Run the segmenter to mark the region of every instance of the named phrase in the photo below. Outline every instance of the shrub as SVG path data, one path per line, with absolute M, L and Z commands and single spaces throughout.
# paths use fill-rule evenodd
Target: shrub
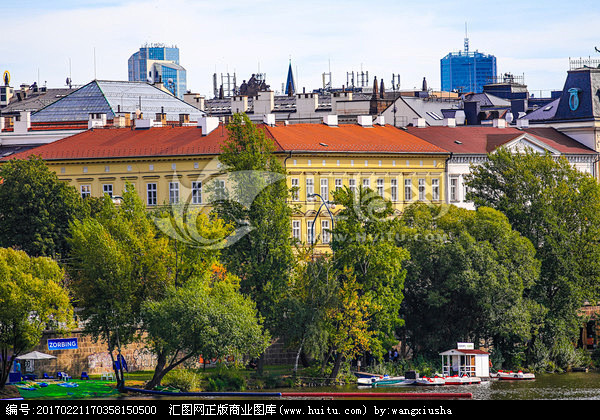
M 215 392 L 222 391 L 242 391 L 246 389 L 246 379 L 241 372 L 235 369 L 220 368 L 208 378 L 207 385 L 207 391 Z
M 183 392 L 198 391 L 200 382 L 198 375 L 194 372 L 190 370 L 184 369 L 177 369 L 168 373 L 164 378 L 162 382 L 166 386 L 173 387 L 178 389 Z

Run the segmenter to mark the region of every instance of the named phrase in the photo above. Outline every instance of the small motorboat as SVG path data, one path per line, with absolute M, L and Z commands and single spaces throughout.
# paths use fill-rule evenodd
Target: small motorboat
M 521 371 L 516 372 L 508 371 L 510 372 L 499 371 L 496 375 L 497 378 L 501 380 L 531 380 L 535 379 L 535 375 L 532 373 L 525 373 Z
M 459 385 L 480 384 L 481 382 L 481 378 L 472 376 L 464 375 L 461 376 L 457 375 L 452 375 L 454 376 L 449 376 L 445 377 L 445 385 Z
M 381 377 L 381 375 L 367 372 L 363 372 L 357 371 L 352 373 L 358 378 L 377 378 Z
M 442 377 L 438 376 L 433 376 L 435 377 L 425 377 L 419 378 L 415 380 L 415 385 L 424 386 L 436 386 L 445 385 L 446 383 L 446 379 Z
M 386 375 L 384 376 L 373 377 L 363 378 L 358 378 L 356 383 L 360 386 L 380 387 L 383 386 L 399 386 L 412 385 L 415 381 L 412 379 L 407 379 L 403 376 L 393 377 Z

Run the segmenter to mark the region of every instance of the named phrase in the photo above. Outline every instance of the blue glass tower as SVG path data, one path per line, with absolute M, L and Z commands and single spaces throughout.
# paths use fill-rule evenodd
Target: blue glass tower
M 162 44 L 152 44 L 142 46 L 139 50 L 130 57 L 128 61 L 128 80 L 133 81 L 162 82 L 166 88 L 174 94 L 178 98 L 182 99 L 186 89 L 186 69 L 179 64 L 179 49 L 176 47 L 168 47 Z
M 441 80 L 441 87 L 442 91 L 453 91 L 481 93 L 484 85 L 490 83 L 495 77 L 497 73 L 496 56 L 481 53 L 477 51 L 473 52 L 469 52 L 468 45 L 468 38 L 465 38 L 465 51 L 451 52 L 440 60 Z

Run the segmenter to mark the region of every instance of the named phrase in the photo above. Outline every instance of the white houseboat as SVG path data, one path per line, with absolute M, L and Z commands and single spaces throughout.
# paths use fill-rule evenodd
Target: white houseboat
M 457 343 L 457 348 L 440 353 L 442 357 L 442 375 L 447 378 L 490 378 L 489 353 L 481 350 L 476 350 L 473 343 Z M 458 380 L 450 382 L 463 383 L 474 383 L 473 380 Z

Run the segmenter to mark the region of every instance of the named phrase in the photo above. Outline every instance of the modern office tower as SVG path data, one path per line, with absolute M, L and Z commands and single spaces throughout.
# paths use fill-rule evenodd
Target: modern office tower
M 468 39 L 465 35 L 464 51 L 452 52 L 440 60 L 441 74 L 441 87 L 442 91 L 452 91 L 482 93 L 484 85 L 490 83 L 496 76 L 497 68 L 495 56 L 478 52 L 470 52 Z
M 141 47 L 138 52 L 134 53 L 128 60 L 128 81 L 146 81 L 152 83 L 161 83 L 178 98 L 183 99 L 183 95 L 186 91 L 186 69 L 179 64 L 179 50 L 176 46 L 168 47 L 163 44 L 153 43 L 155 44 L 147 44 Z

